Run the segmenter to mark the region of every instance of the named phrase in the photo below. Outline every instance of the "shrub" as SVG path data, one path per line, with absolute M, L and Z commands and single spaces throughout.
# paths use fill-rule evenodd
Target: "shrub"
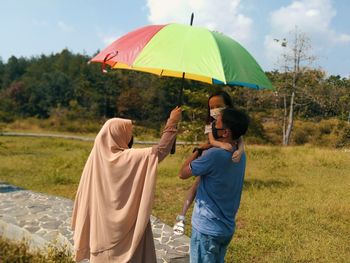
M 319 146 L 338 147 L 344 147 L 349 139 L 347 139 L 347 134 L 346 130 L 348 126 L 343 121 L 335 119 L 325 119 L 318 122 L 304 121 L 296 120 L 295 123 L 292 134 L 292 142 L 295 144 L 300 145 L 308 143 Z
M 350 147 L 350 125 L 348 125 L 348 126 L 344 128 L 337 141 L 335 145 L 335 146 L 339 148 L 340 147 Z
M 203 121 L 190 121 L 186 122 L 182 122 L 180 126 L 180 134 L 181 139 L 186 141 L 193 142 L 202 141 L 206 141 L 207 139 L 206 135 L 204 133 L 204 125 Z
M 249 142 L 260 144 L 263 144 L 268 142 L 268 139 L 265 133 L 265 131 L 264 127 L 262 123 L 262 119 L 256 115 L 250 114 L 250 121 L 247 133 L 246 134 L 244 137 L 245 139 L 246 137 Z
M 294 143 L 298 145 L 302 145 L 308 142 L 309 139 L 308 138 L 309 135 L 308 134 L 306 131 L 307 130 L 302 129 L 298 129 L 294 132 L 293 137 Z
M 156 129 L 148 128 L 134 124 L 133 127 L 133 136 L 137 138 L 139 140 L 154 140 L 154 138 L 158 138 L 160 135 L 160 129 Z
M 0 121 L 2 122 L 9 123 L 13 121 L 14 120 L 14 116 L 11 114 L 7 112 L 1 111 L 0 112 Z

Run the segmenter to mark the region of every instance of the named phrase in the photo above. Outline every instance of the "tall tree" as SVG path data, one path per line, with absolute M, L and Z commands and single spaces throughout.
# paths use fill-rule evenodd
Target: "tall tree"
M 1 84 L 3 88 L 7 88 L 10 85 L 12 81 L 18 80 L 25 72 L 27 65 L 27 61 L 24 57 L 18 58 L 14 57 L 16 56 L 11 56 L 8 60 L 8 61 L 3 70 L 2 79 L 2 84 Z
M 281 40 L 277 40 L 284 49 L 282 56 L 282 66 L 285 77 L 285 84 L 279 89 L 280 93 L 283 97 L 284 112 L 283 119 L 283 145 L 289 145 L 294 123 L 295 107 L 297 99 L 296 94 L 298 92 L 302 93 L 302 87 L 299 86 L 300 80 L 303 75 L 310 67 L 316 58 L 310 54 L 312 47 L 310 38 L 296 27 L 290 34 L 292 36 L 290 40 L 285 39 Z M 289 106 L 287 101 L 289 98 Z
M 0 91 L 3 87 L 3 76 L 5 68 L 5 64 L 3 62 L 1 56 L 0 58 Z

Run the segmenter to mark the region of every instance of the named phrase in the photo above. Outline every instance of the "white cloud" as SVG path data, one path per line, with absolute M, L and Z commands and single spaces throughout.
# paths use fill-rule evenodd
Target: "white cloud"
M 345 43 L 350 43 L 350 35 L 337 32 L 331 26 L 332 19 L 336 16 L 336 11 L 332 5 L 332 0 L 293 0 L 290 5 L 281 7 L 270 14 L 270 23 L 271 29 L 269 34 L 265 38 L 265 53 L 270 62 L 276 61 L 277 57 L 281 52 L 281 48 L 274 40 L 274 38 L 280 39 L 286 37 L 297 27 L 311 39 L 313 49 L 320 52 L 323 50 Z
M 106 30 L 109 32 L 104 32 L 106 31 L 99 28 L 96 28 L 96 33 L 97 37 L 101 42 L 103 44 L 103 48 L 111 44 L 116 40 L 122 36 L 120 34 L 116 32 L 112 32 L 111 30 Z
M 103 36 L 101 37 L 102 41 L 106 46 L 109 45 L 115 41 L 118 37 L 107 35 L 109 36 Z
M 62 21 L 58 21 L 58 23 L 57 24 L 60 29 L 65 32 L 71 32 L 75 29 L 73 27 L 69 25 Z
M 277 67 L 279 63 L 279 61 L 277 61 L 281 54 L 283 53 L 284 49 L 281 45 L 281 44 L 280 40 L 276 41 L 277 39 L 272 37 L 271 35 L 266 35 L 264 40 L 265 50 L 265 54 L 271 64 L 276 64 Z
M 332 36 L 332 41 L 336 43 L 349 43 L 350 41 L 350 35 L 348 34 L 342 34 L 344 33 L 339 34 L 333 31 L 331 32 L 330 33 L 331 38 Z
M 223 32 L 243 44 L 246 44 L 250 41 L 252 33 L 252 26 L 253 20 L 249 17 L 241 13 L 242 9 L 242 5 L 240 0 L 179 0 L 175 1 L 171 0 L 147 0 L 147 6 L 149 10 L 149 14 L 148 18 L 151 23 L 156 24 L 162 24 L 174 22 L 178 23 L 189 24 L 190 22 L 191 13 L 194 12 L 194 25 L 206 27 L 212 30 Z
M 44 20 L 40 20 L 34 19 L 33 21 L 33 25 L 36 26 L 40 27 L 44 27 L 48 26 L 48 22 Z

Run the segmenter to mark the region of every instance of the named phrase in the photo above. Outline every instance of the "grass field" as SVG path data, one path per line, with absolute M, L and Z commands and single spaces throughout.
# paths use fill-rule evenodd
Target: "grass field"
M 247 145 L 247 169 L 240 210 L 237 216 L 237 229 L 228 251 L 226 262 L 350 262 L 350 152 L 306 146 L 281 148 L 282 147 Z M 84 164 L 92 146 L 92 142 L 87 142 L 59 139 L 10 137 L 0 136 L 0 180 L 35 191 L 63 196 L 73 199 L 76 191 Z M 172 226 L 176 214 L 180 211 L 186 191 L 191 185 L 192 180 L 182 181 L 176 177 L 181 163 L 192 150 L 185 147 L 178 147 L 175 155 L 169 157 L 159 166 L 156 197 L 153 214 Z M 186 217 L 190 223 L 191 210 Z M 186 234 L 190 234 L 189 228 Z

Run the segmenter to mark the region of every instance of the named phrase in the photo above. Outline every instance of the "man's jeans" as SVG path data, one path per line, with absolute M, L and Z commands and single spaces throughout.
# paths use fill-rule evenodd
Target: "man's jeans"
M 233 236 L 223 237 L 217 237 L 204 234 L 201 233 L 192 228 L 191 242 L 190 251 L 190 263 L 224 263 L 225 253 L 226 255 L 227 248 Z

